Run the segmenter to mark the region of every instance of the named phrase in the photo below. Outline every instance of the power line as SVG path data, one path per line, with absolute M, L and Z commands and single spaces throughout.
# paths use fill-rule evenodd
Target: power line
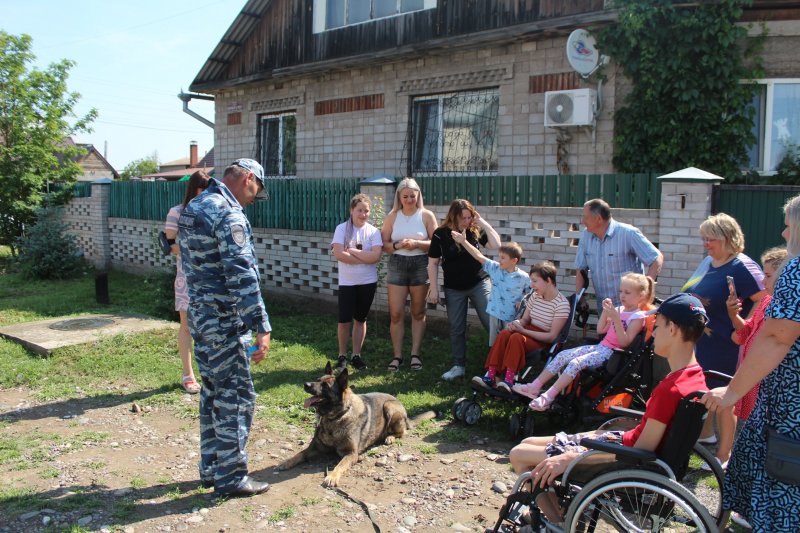
M 93 35 L 74 40 L 41 47 L 41 49 L 45 49 L 66 46 L 111 36 L 148 26 L 161 22 L 173 19 L 191 13 L 196 13 L 204 8 L 219 4 L 224 3 L 224 0 L 218 0 L 220 1 L 213 2 L 203 5 L 194 7 L 191 9 L 172 15 L 133 26 L 115 31 L 97 35 Z
M 94 122 L 98 123 L 112 125 L 135 128 L 169 132 L 190 133 L 208 133 L 208 130 L 192 129 L 182 129 L 160 128 L 148 126 L 134 124 L 130 124 L 110 121 L 101 120 L 97 120 Z

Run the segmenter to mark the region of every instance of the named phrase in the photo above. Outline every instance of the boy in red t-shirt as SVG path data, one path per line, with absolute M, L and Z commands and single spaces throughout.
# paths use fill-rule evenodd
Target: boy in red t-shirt
M 649 312 L 657 315 L 653 333 L 655 353 L 668 361 L 671 371 L 654 389 L 646 405 L 644 416 L 636 427 L 628 431 L 594 431 L 572 435 L 560 433 L 553 437 L 528 437 L 511 450 L 509 459 L 518 475 L 531 469 L 533 485 L 544 488 L 564 473 L 570 462 L 587 449 L 579 445 L 581 438 L 588 437 L 600 440 L 620 442 L 624 445 L 658 452 L 667 433 L 679 401 L 689 393 L 707 388 L 703 372 L 694 357 L 695 344 L 702 334 L 708 319 L 704 308 L 698 299 L 686 293 L 679 293 L 668 298 L 656 310 Z M 551 521 L 560 522 L 562 513 L 554 499 L 540 497 L 537 501 L 539 507 Z M 593 464 L 615 460 L 614 454 L 596 454 L 584 460 L 581 464 Z

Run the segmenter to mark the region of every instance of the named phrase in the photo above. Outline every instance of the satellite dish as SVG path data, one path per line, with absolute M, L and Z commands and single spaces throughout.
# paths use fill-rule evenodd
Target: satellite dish
M 587 77 L 593 73 L 597 67 L 600 60 L 600 55 L 596 47 L 596 43 L 594 38 L 586 29 L 576 29 L 570 35 L 567 41 L 566 48 L 567 59 L 573 69 L 583 77 Z

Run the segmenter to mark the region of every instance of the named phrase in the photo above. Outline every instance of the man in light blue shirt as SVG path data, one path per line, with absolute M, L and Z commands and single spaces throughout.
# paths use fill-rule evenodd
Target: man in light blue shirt
M 594 199 L 584 203 L 582 219 L 585 229 L 581 234 L 575 264 L 577 270 L 576 279 L 576 292 L 583 287 L 588 286 L 588 280 L 583 276 L 586 269 L 590 270 L 599 309 L 604 298 L 610 298 L 615 305 L 619 305 L 619 286 L 622 275 L 628 272 L 644 273 L 655 281 L 663 265 L 663 255 L 636 227 L 615 221 L 612 217 L 610 207 L 603 199 Z

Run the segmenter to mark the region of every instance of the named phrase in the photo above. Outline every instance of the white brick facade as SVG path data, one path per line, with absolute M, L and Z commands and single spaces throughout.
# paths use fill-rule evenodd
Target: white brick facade
M 381 174 L 400 176 L 406 174 L 402 162 L 408 155 L 407 137 L 411 97 L 472 89 L 498 87 L 500 99 L 498 122 L 499 175 L 539 175 L 556 173 L 556 130 L 544 127 L 544 93 L 530 94 L 530 76 L 572 72 L 565 58 L 565 37 L 470 50 L 449 51 L 387 64 L 295 78 L 281 83 L 258 84 L 215 92 L 215 157 L 220 163 L 244 156 L 256 157 L 258 116 L 264 113 L 297 111 L 297 177 L 363 177 Z M 614 84 L 610 83 L 603 89 L 601 113 L 594 132 L 589 128 L 571 129 L 566 160 L 570 173 L 612 173 Z M 372 94 L 384 94 L 384 108 L 314 116 L 314 102 Z M 241 112 L 241 124 L 227 125 L 227 114 L 234 110 Z

